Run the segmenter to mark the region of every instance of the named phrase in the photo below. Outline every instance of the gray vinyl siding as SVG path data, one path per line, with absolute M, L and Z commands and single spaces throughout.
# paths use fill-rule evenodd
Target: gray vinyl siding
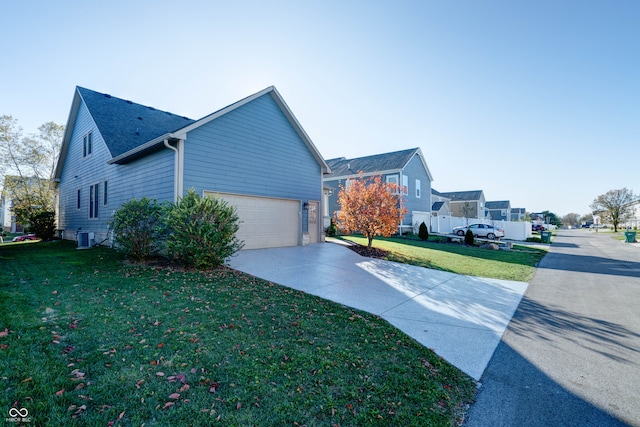
M 85 106 L 81 104 L 79 108 L 59 186 L 59 201 L 58 228 L 65 231 L 65 238 L 74 240 L 77 230 L 97 232 L 96 241 L 107 238 L 108 224 L 114 210 L 127 200 L 146 197 L 163 201 L 173 199 L 174 154 L 169 150 L 163 150 L 128 164 L 122 165 L 108 165 L 111 156 L 94 122 Z M 90 186 L 99 184 L 98 218 L 89 218 L 89 202 Z M 93 134 L 93 153 L 83 158 L 83 136 L 90 130 Z M 108 181 L 108 199 L 105 207 L 104 201 L 104 181 Z M 81 200 L 80 209 L 77 209 L 77 190 L 81 190 Z
M 413 225 L 411 211 L 431 212 L 431 183 L 422 162 L 418 156 L 414 155 L 403 169 L 403 175 L 408 176 L 408 193 L 404 196 L 405 202 L 405 206 L 408 212 L 403 221 L 403 225 Z M 421 198 L 416 198 L 416 179 L 420 180 L 421 190 Z
M 184 143 L 184 189 L 194 188 L 200 195 L 205 190 L 269 197 L 285 198 L 298 200 L 302 203 L 312 200 L 321 201 L 322 187 L 320 166 L 270 95 L 267 94 L 189 132 Z M 302 214 L 302 230 L 307 231 L 307 216 Z

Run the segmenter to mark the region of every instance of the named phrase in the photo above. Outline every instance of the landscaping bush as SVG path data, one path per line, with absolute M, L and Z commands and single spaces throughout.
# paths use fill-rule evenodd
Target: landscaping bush
M 236 238 L 236 234 L 239 228 L 239 219 L 235 208 L 223 200 L 218 198 L 201 197 L 193 190 L 189 190 L 185 196 L 175 204 L 168 205 L 164 213 L 164 222 L 167 234 L 166 247 L 168 255 L 183 265 L 201 268 L 214 268 L 220 266 L 231 256 L 242 248 L 244 243 Z
M 116 249 L 122 252 L 127 256 L 140 261 L 148 259 L 159 251 L 163 246 L 162 234 L 160 230 L 162 207 L 156 200 L 145 198 L 139 199 L 133 199 L 121 205 L 113 214 L 109 227 L 113 232 L 113 238 Z
M 333 218 L 331 218 L 329 227 L 327 227 L 327 229 L 325 231 L 326 236 L 333 237 L 337 234 L 337 228 Z
M 428 228 L 427 227 L 425 223 L 426 222 L 422 222 L 419 227 L 418 237 L 422 240 L 428 240 L 429 236 Z
M 467 229 L 464 240 L 466 245 L 474 245 L 475 241 L 473 233 L 470 229 Z
M 29 219 L 30 225 L 30 231 L 40 238 L 44 240 L 51 240 L 54 238 L 55 230 L 55 212 L 49 211 L 38 211 L 32 215 Z

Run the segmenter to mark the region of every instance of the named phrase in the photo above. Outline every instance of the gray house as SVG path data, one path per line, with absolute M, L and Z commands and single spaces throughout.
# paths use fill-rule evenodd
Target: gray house
M 346 180 L 358 178 L 360 172 L 366 177 L 377 175 L 381 175 L 386 182 L 396 184 L 401 186 L 405 203 L 408 213 L 403 220 L 402 225 L 406 227 L 413 227 L 412 212 L 417 211 L 429 213 L 431 209 L 431 183 L 433 179 L 420 148 L 413 148 L 400 151 L 350 159 L 338 158 L 326 160 L 332 172 L 324 176 L 325 204 L 326 208 L 324 212 L 325 224 L 333 217 L 340 208 L 337 201 L 340 185 L 346 185 Z
M 433 216 L 451 216 L 451 210 L 450 199 L 446 197 L 441 193 L 432 188 L 432 205 L 431 212 Z
M 485 218 L 486 214 L 485 206 L 486 200 L 482 190 L 474 190 L 470 191 L 446 192 L 441 192 L 440 195 L 450 200 L 451 215 L 456 217 L 473 218 L 481 219 Z
M 485 205 L 486 212 L 486 216 L 492 220 L 498 220 L 509 221 L 511 218 L 511 208 L 510 201 L 505 200 L 503 201 L 487 201 Z
M 322 223 L 318 219 L 322 201 L 322 176 L 330 171 L 328 166 L 277 90 L 270 87 L 197 120 L 191 119 L 79 87 L 75 91 L 55 175 L 58 228 L 65 239 L 74 239 L 89 234 L 97 244 L 109 241 L 108 224 L 112 214 L 121 204 L 133 198 L 147 197 L 161 201 L 176 201 L 191 187 L 204 196 L 219 196 L 236 206 L 241 220 L 239 238 L 245 241 L 245 249 L 298 245 L 322 240 Z

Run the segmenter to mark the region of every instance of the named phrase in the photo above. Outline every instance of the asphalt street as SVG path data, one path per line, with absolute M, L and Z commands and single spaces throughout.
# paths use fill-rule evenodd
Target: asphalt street
M 482 377 L 477 401 L 469 411 L 464 427 L 527 426 L 640 426 L 640 248 L 613 239 L 611 234 L 582 230 L 561 230 L 554 239 L 548 254 L 541 262 L 518 308 Z

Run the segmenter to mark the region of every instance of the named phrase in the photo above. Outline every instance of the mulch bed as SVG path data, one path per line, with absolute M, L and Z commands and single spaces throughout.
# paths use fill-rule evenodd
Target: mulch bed
M 355 244 L 353 245 L 349 245 L 348 248 L 354 251 L 362 256 L 373 258 L 377 258 L 384 259 L 389 255 L 389 251 L 377 248 L 369 248 L 365 246 Z

